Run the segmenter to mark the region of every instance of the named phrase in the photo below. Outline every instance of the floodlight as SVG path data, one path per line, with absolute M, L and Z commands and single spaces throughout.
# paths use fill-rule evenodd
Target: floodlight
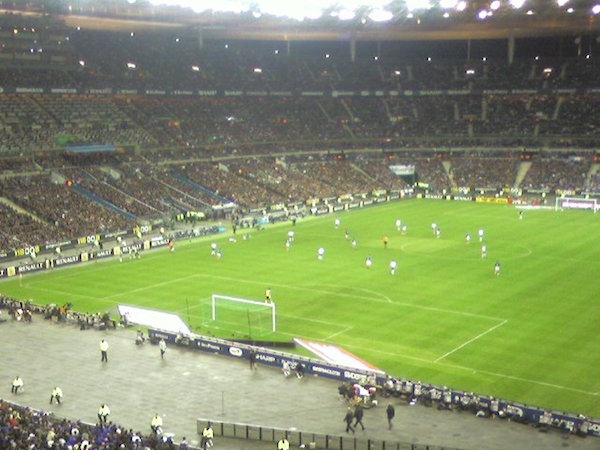
M 593 6 L 591 11 L 592 11 L 593 14 L 596 15 L 600 13 L 600 4 L 597 4 Z
M 84 65 L 85 67 L 85 61 L 83 60 L 79 60 L 79 65 L 83 67 Z
M 303 17 L 298 20 L 308 19 L 313 20 L 319 19 L 323 14 L 321 8 L 317 8 L 313 9 L 309 9 L 304 12 Z
M 569 0 L 557 0 L 557 3 L 559 7 L 561 7 L 568 3 Z
M 481 20 L 485 20 L 486 19 L 488 15 L 488 11 L 484 9 L 482 10 L 480 10 L 478 14 L 478 18 Z
M 393 14 L 389 11 L 381 9 L 377 9 L 373 11 L 367 16 L 373 21 L 376 22 L 382 22 L 390 20 L 393 18 Z
M 127 68 L 130 69 L 136 69 L 136 64 L 131 62 L 128 62 L 127 64 Z
M 534 15 L 534 11 L 532 10 L 528 10 L 526 13 L 526 15 Z
M 192 65 L 192 71 L 197 72 L 201 71 L 200 70 L 199 66 L 195 65 Z
M 525 4 L 525 0 L 510 0 L 510 3 L 512 7 L 516 9 L 520 9 Z
M 264 0 L 259 3 L 260 11 L 264 14 L 268 14 L 276 16 L 286 17 L 300 21 L 306 19 L 319 19 L 322 15 L 322 10 L 323 6 L 318 2 L 313 1 L 299 2 L 268 1 Z M 224 2 L 221 0 L 214 0 L 222 3 Z
M 263 15 L 258 11 L 253 11 L 252 13 L 253 17 L 258 19 L 259 18 Z
M 493 11 L 496 11 L 500 6 L 500 1 L 498 0 L 493 0 L 490 5 L 490 9 Z
M 487 61 L 487 57 L 483 56 L 485 57 L 482 57 L 482 61 L 485 61 L 483 62 Z
M 443 17 L 445 18 L 449 18 L 450 14 L 448 12 L 444 12 Z
M 253 69 L 253 72 L 258 74 L 262 73 L 262 69 L 257 67 Z
M 570 7 L 565 11 L 570 14 L 574 12 L 574 8 Z
M 414 17 L 413 13 L 408 13 L 407 16 L 408 19 L 412 19 Z
M 429 9 L 432 7 L 429 1 L 430 0 L 405 0 L 406 6 L 406 8 L 410 11 L 418 10 Z
M 341 20 L 350 20 L 354 19 L 355 15 L 355 12 L 351 10 L 347 9 L 341 9 L 338 14 L 338 18 Z
M 452 9 L 456 7 L 457 7 L 458 1 L 459 0 L 440 0 L 439 3 L 439 7 L 443 9 Z
M 462 0 L 457 3 L 456 8 L 457 11 L 461 12 L 465 10 L 467 6 L 467 2 L 464 0 Z

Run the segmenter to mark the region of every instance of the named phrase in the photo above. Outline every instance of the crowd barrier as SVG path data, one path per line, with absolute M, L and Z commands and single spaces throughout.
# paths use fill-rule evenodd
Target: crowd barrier
M 371 439 L 363 439 L 355 437 L 342 435 L 334 435 L 276 428 L 247 424 L 227 422 L 197 418 L 197 430 L 200 435 L 209 423 L 213 429 L 214 435 L 223 437 L 276 443 L 284 436 L 289 442 L 291 448 L 321 449 L 336 450 L 460 450 L 453 447 L 442 447 L 434 445 L 429 445 Z

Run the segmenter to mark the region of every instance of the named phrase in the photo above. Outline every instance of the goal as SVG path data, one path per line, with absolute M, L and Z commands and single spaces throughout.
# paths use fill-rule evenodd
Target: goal
M 249 335 L 252 335 L 252 331 L 265 333 L 276 332 L 277 328 L 277 322 L 276 305 L 272 302 L 265 302 L 216 294 L 211 295 L 211 316 L 212 320 L 226 324 L 229 327 L 248 328 Z
M 555 211 L 567 209 L 575 209 L 590 210 L 595 213 L 598 211 L 599 207 L 597 203 L 597 199 L 588 198 L 566 197 L 557 197 L 555 204 Z

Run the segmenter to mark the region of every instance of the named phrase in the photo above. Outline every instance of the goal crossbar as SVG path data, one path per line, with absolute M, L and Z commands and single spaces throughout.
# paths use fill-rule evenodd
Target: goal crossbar
M 261 309 L 271 309 L 272 327 L 272 331 L 275 332 L 276 330 L 276 308 L 275 303 L 271 302 L 264 302 L 229 296 L 222 295 L 218 294 L 213 294 L 211 297 L 212 321 L 216 320 L 217 315 L 217 311 L 216 304 L 218 300 L 243 304 L 251 305 L 257 307 Z

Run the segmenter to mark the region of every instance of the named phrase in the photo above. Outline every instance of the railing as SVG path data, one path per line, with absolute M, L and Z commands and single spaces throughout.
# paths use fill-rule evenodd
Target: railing
M 284 436 L 289 442 L 291 448 L 303 447 L 310 449 L 346 450 L 460 450 L 453 447 L 442 447 L 435 445 L 414 444 L 407 442 L 389 441 L 374 439 L 367 439 L 350 436 L 330 434 L 316 433 L 239 423 L 227 422 L 197 418 L 197 430 L 200 435 L 208 423 L 213 427 L 214 436 L 220 436 L 228 438 L 277 443 Z

